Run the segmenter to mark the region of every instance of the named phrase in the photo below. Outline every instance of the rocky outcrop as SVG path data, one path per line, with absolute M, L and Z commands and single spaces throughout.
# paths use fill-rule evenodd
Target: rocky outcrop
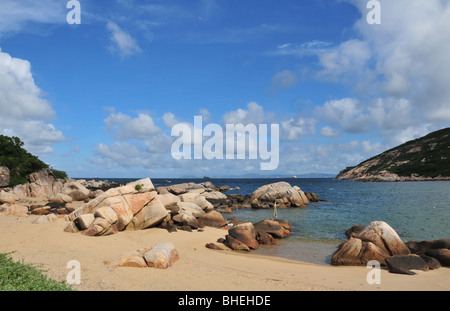
M 9 186 L 10 180 L 10 169 L 9 171 L 8 167 L 4 167 L 0 166 L 0 187 L 5 187 Z
M 18 185 L 12 188 L 6 188 L 0 192 L 0 203 L 9 203 L 15 202 L 21 200 L 26 200 L 32 198 L 38 198 L 47 199 L 60 193 L 62 188 L 64 184 L 64 181 L 55 177 L 53 173 L 50 169 L 46 169 L 29 175 L 29 182 L 25 184 Z M 8 202 L 1 199 L 3 197 L 8 197 Z
M 366 227 L 355 225 L 346 231 L 348 240 L 340 244 L 331 259 L 331 265 L 353 265 L 357 266 L 366 265 L 372 260 L 376 260 L 382 265 L 387 267 L 391 273 L 395 273 L 413 275 L 416 273 L 410 270 L 420 270 L 425 271 L 438 269 L 442 266 L 450 266 L 450 238 L 417 242 L 411 241 L 404 244 L 393 228 L 384 222 L 378 221 L 374 221 Z
M 411 241 L 406 244 L 410 250 L 413 254 L 417 254 L 423 258 L 427 261 L 427 257 L 433 258 L 437 260 L 441 266 L 450 266 L 450 238 L 441 238 L 443 239 L 429 240 L 417 242 L 415 241 Z M 435 269 L 439 267 L 436 263 L 431 262 L 430 268 Z
M 110 189 L 93 199 L 67 216 L 66 220 L 74 223 L 85 235 L 92 236 L 100 236 L 113 234 L 125 230 L 140 230 L 152 227 L 158 225 L 170 217 L 170 213 L 156 197 L 157 194 L 150 179 L 145 179 L 133 182 L 121 187 Z M 68 226 L 73 227 L 73 223 Z M 86 226 L 89 222 L 89 227 Z
M 276 203 L 278 208 L 301 207 L 311 204 L 303 191 L 297 186 L 292 186 L 286 182 L 279 182 L 263 186 L 254 191 L 250 199 L 252 208 L 273 208 Z
M 387 223 L 380 221 L 374 221 L 366 227 L 355 237 L 351 236 L 347 241 L 341 244 L 333 255 L 331 261 L 332 265 L 367 265 L 368 262 L 375 259 L 383 265 L 386 264 L 385 259 L 392 256 L 410 255 L 410 251 L 397 234 Z
M 336 179 L 345 180 L 350 180 L 366 182 L 390 182 L 415 181 L 450 180 L 450 168 L 448 165 L 448 159 L 450 156 L 450 128 L 446 128 L 432 133 L 423 137 L 403 144 L 365 161 L 354 167 L 349 167 L 341 171 L 336 177 Z
M 161 187 L 157 188 L 158 194 L 165 194 L 170 193 L 178 196 L 189 193 L 195 193 L 198 195 L 203 195 L 207 199 L 227 199 L 227 196 L 218 190 L 219 189 L 210 182 L 207 182 L 199 184 L 194 183 L 186 183 L 173 185 L 165 187 Z
M 204 197 L 205 187 L 192 184 L 174 185 L 171 193 L 166 189 L 159 189 L 160 193 L 155 189 L 150 179 L 146 178 L 120 187 L 110 189 L 100 194 L 70 214 L 65 218 L 71 222 L 64 231 L 71 232 L 81 231 L 84 235 L 95 236 L 100 236 L 113 234 L 126 230 L 141 230 L 154 227 L 165 228 L 171 232 L 179 229 L 186 230 L 197 229 L 207 226 L 222 228 L 227 227 L 227 223 L 221 213 L 214 211 L 214 206 Z
M 236 224 L 228 232 L 228 234 L 223 242 L 225 245 L 233 250 L 247 251 L 247 252 L 258 249 L 259 245 L 269 245 L 276 244 L 276 239 L 280 239 L 290 235 L 291 226 L 288 222 L 281 220 L 273 220 L 269 219 L 253 224 L 249 222 Z

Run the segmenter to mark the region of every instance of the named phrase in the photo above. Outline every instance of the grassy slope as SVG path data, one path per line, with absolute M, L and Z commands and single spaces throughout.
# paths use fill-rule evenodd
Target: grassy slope
M 450 176 L 450 128 L 446 128 L 432 133 L 424 137 L 405 143 L 401 145 L 363 162 L 359 166 L 376 159 L 378 160 L 378 164 L 370 167 L 366 172 L 374 175 L 383 170 L 398 174 L 400 176 L 410 176 L 414 174 L 425 177 Z M 347 168 L 346 171 L 352 168 Z

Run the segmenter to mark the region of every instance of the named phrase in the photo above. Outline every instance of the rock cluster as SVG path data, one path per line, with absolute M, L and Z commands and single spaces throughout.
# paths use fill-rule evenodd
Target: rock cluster
M 76 232 L 80 231 L 89 236 L 101 236 L 113 234 L 125 230 L 141 230 L 157 226 L 165 228 L 171 231 L 179 229 L 190 230 L 208 226 L 220 228 L 227 227 L 227 223 L 221 214 L 215 211 L 213 205 L 206 199 L 205 195 L 217 195 L 215 190 L 208 190 L 203 185 L 189 184 L 176 185 L 166 188 L 155 189 L 150 179 L 148 178 L 130 183 L 124 186 L 109 189 L 88 202 L 65 217 L 70 222 L 65 230 L 69 232 Z
M 374 221 L 366 227 L 356 225 L 346 231 L 346 234 L 349 239 L 341 244 L 333 255 L 331 261 L 331 265 L 356 265 L 354 266 L 367 265 L 371 260 L 376 260 L 382 265 L 388 267 L 389 271 L 393 273 L 410 274 L 416 274 L 410 270 L 420 270 L 427 271 L 431 269 L 436 269 L 444 265 L 450 265 L 450 238 L 431 241 L 413 242 L 404 243 L 393 228 L 386 223 L 381 221 Z
M 234 208 L 252 208 L 257 209 L 274 208 L 276 204 L 277 209 L 278 208 L 305 207 L 313 202 L 323 201 L 314 193 L 308 192 L 303 192 L 298 186 L 292 186 L 288 183 L 284 182 L 280 182 L 262 186 L 256 190 L 250 195 L 231 194 L 222 199 L 209 199 L 209 200 L 217 210 L 223 213 L 231 213 Z
M 276 220 L 268 219 L 254 224 L 247 222 L 238 224 L 229 229 L 225 238 L 218 241 L 233 250 L 244 251 L 250 252 L 249 251 L 258 249 L 259 245 L 271 245 L 276 244 L 276 239 L 279 239 L 290 236 L 292 228 L 288 222 L 281 220 Z M 208 248 L 221 250 L 222 248 L 212 243 L 210 243 L 205 246 Z

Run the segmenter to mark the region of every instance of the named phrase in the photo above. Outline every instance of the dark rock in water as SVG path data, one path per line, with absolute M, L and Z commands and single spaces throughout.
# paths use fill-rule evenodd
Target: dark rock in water
M 439 261 L 435 258 L 428 256 L 424 254 L 418 254 L 426 263 L 430 270 L 436 270 L 442 267 L 442 266 Z
M 345 232 L 345 233 L 348 238 L 352 237 L 356 237 L 363 231 L 365 227 L 360 225 L 355 224 Z
M 275 245 L 276 243 L 276 241 L 274 237 L 270 234 L 266 232 L 258 232 L 257 235 L 257 240 L 259 244 L 264 245 Z
M 257 249 L 258 247 L 258 243 L 256 239 L 257 234 L 255 228 L 252 223 L 246 222 L 248 223 L 244 223 L 234 226 L 228 231 L 229 233 L 226 237 L 230 236 L 239 241 L 251 249 Z
M 431 257 L 435 258 L 439 261 L 442 266 L 450 266 L 450 250 L 448 249 L 431 249 L 427 251 L 426 250 L 425 254 Z
M 427 271 L 430 269 L 424 259 L 419 256 L 414 254 L 409 255 L 388 257 L 385 261 L 389 269 L 389 272 L 394 273 L 411 275 L 415 275 L 416 273 L 410 270 L 416 270 Z
M 306 197 L 308 198 L 310 202 L 319 202 L 320 200 L 318 196 L 314 193 L 309 192 L 305 192 Z
M 275 238 L 281 238 L 286 237 L 290 235 L 290 231 L 284 228 L 278 221 L 274 220 L 267 219 L 262 221 L 255 224 L 254 225 L 255 231 L 256 229 L 257 234 L 262 235 L 265 233 L 272 235 Z

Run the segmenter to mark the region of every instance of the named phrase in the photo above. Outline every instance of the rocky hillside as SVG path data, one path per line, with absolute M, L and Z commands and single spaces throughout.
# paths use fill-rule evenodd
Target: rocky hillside
M 432 133 L 424 137 L 414 140 L 405 143 L 363 162 L 355 167 L 349 167 L 339 173 L 336 179 L 361 181 L 378 182 L 434 180 L 450 180 L 450 128 L 446 128 Z

